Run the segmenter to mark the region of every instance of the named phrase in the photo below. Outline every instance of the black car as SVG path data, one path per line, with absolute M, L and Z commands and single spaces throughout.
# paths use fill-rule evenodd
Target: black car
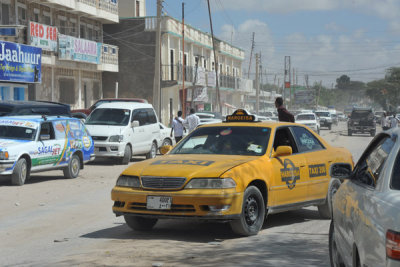
M 66 116 L 71 117 L 71 111 L 69 105 L 55 102 L 43 101 L 0 101 L 0 116 L 8 116 L 31 115 L 45 115 L 62 116 Z
M 375 116 L 373 110 L 370 108 L 353 108 L 351 115 L 349 117 L 348 124 L 347 122 L 348 128 L 348 135 L 350 136 L 354 133 L 369 133 L 371 136 L 375 136 L 376 132 L 376 125 Z

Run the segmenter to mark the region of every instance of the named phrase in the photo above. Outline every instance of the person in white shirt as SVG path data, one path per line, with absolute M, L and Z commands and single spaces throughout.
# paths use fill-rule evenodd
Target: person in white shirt
M 178 111 L 177 115 L 178 116 L 174 118 L 172 122 L 171 132 L 170 136 L 172 137 L 172 132 L 174 132 L 174 137 L 177 144 L 183 137 L 184 127 L 183 123 L 184 121 L 181 116 L 182 116 L 182 111 Z
M 386 112 L 384 112 L 382 116 L 381 125 L 383 130 L 385 130 L 389 129 L 388 125 L 388 121 Z
M 195 113 L 195 111 L 192 107 L 190 110 L 190 115 L 186 117 L 184 121 L 184 125 L 186 125 L 189 131 L 190 132 L 194 130 L 199 124 L 200 123 L 200 119 Z
M 393 112 L 393 116 L 391 116 L 389 120 L 390 122 L 390 128 L 394 128 L 398 127 L 398 123 L 399 121 L 396 117 L 394 113 Z

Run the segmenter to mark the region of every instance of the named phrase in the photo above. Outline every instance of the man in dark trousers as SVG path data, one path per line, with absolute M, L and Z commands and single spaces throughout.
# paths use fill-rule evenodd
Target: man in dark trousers
M 277 97 L 275 101 L 275 105 L 277 109 L 279 121 L 290 122 L 295 122 L 294 115 L 289 112 L 283 105 L 283 101 L 282 97 Z

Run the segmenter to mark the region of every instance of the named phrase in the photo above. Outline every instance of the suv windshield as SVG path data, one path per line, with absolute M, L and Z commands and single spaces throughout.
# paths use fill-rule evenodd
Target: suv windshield
M 243 155 L 260 156 L 265 154 L 270 134 L 270 128 L 254 127 L 204 127 L 196 130 L 187 138 L 173 149 L 169 154 L 214 154 L 237 155 Z
M 373 119 L 374 115 L 373 115 L 372 111 L 353 111 L 351 115 L 351 119 L 357 119 L 364 118 Z
M 123 126 L 128 124 L 129 123 L 130 113 L 131 113 L 129 109 L 122 109 L 102 108 L 98 108 L 100 109 L 95 109 L 89 116 L 86 121 L 85 124 L 90 125 L 108 125 Z
M 330 117 L 330 113 L 328 112 L 316 112 L 315 114 L 319 117 Z
M 34 140 L 36 135 L 36 129 L 24 127 L 0 125 L 0 138 L 3 139 L 9 139 L 28 140 Z
M 315 120 L 315 116 L 311 114 L 307 114 L 301 115 L 302 114 L 298 115 L 297 114 L 296 120 Z

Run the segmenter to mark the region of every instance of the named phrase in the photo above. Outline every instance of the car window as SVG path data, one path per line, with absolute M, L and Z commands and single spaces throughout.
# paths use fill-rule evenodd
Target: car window
M 276 150 L 278 146 L 288 146 L 292 147 L 292 152 L 294 153 L 298 153 L 298 149 L 291 133 L 288 127 L 280 127 L 276 132 L 274 140 L 274 150 Z
M 296 121 L 299 120 L 315 120 L 315 119 L 314 115 L 310 114 L 300 114 L 296 116 Z
M 361 159 L 357 166 L 355 174 L 355 179 L 360 182 L 369 186 L 375 187 L 380 177 L 381 172 L 386 161 L 395 143 L 396 139 L 395 137 L 393 138 L 387 136 L 381 139 L 369 154 Z
M 390 183 L 391 188 L 396 190 L 400 190 L 400 151 L 399 151 L 396 157 L 396 158 L 393 169 L 391 180 L 391 185 Z
M 132 121 L 137 121 L 139 122 L 139 126 L 141 126 L 145 125 L 149 123 L 148 114 L 147 110 L 145 109 L 138 109 L 133 112 Z
M 50 140 L 54 140 L 55 138 L 55 133 L 51 122 L 44 122 L 41 124 L 40 131 L 40 135 L 48 135 L 50 136 Z
M 312 151 L 319 150 L 324 148 L 322 144 L 320 142 L 311 132 L 306 129 L 305 128 L 296 126 L 297 127 L 291 127 L 292 130 L 297 144 L 298 146 L 298 151 L 301 152 L 307 152 Z
M 36 136 L 36 129 L 28 127 L 23 127 L 7 125 L 0 125 L 0 138 L 3 139 L 7 139 L 28 140 L 34 140 Z
M 190 136 L 186 138 L 173 149 L 169 154 L 212 154 L 235 155 L 239 155 L 260 156 L 264 154 L 267 148 L 270 132 L 270 128 L 256 127 L 206 127 L 202 128 L 199 128 L 192 132 Z
M 153 109 L 149 108 L 145 110 L 147 110 L 148 119 L 148 123 L 151 124 L 157 123 L 157 118 Z

